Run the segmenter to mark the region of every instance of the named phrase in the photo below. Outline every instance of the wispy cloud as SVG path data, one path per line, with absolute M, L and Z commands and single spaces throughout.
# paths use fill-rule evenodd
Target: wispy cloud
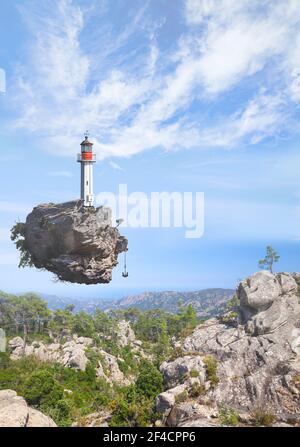
M 124 170 L 120 165 L 115 162 L 111 160 L 109 163 L 111 167 L 115 170 L 122 171 L 124 172 Z
M 127 157 L 155 147 L 170 150 L 216 147 L 232 147 L 241 143 L 255 144 L 267 137 L 275 137 L 282 131 L 298 131 L 291 123 L 296 113 L 295 105 L 300 99 L 300 12 L 298 0 L 277 1 L 271 0 L 238 2 L 234 0 L 187 0 L 179 6 L 184 12 L 185 26 L 177 38 L 176 44 L 166 48 L 158 44 L 160 33 L 173 20 L 171 15 L 153 21 L 149 11 L 151 1 L 134 13 L 130 9 L 126 24 L 114 30 L 104 10 L 96 16 L 96 28 L 104 30 L 106 46 L 100 34 L 89 46 L 84 37 L 93 20 L 88 8 L 79 7 L 73 0 L 62 0 L 54 2 L 33 2 L 34 12 L 27 7 L 20 10 L 32 34 L 29 62 L 19 71 L 16 89 L 16 103 L 22 112 L 17 122 L 17 126 L 40 135 L 46 148 L 62 155 L 73 154 L 83 131 L 88 128 L 92 134 L 99 159 L 113 156 Z

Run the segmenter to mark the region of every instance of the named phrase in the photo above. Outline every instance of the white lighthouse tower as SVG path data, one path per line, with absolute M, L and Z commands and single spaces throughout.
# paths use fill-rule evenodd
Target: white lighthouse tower
M 92 207 L 94 203 L 93 186 L 93 165 L 96 161 L 96 154 L 94 154 L 92 149 L 93 143 L 89 142 L 88 138 L 88 134 L 86 132 L 85 136 L 85 140 L 81 144 L 81 152 L 78 156 L 78 160 L 77 161 L 81 163 L 81 199 L 84 203 L 84 206 L 88 207 Z

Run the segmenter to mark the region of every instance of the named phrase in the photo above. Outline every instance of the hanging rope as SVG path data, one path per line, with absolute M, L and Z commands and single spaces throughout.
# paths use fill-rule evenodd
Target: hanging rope
M 128 277 L 129 273 L 128 275 L 127 267 L 126 254 L 127 253 L 125 250 L 124 255 L 124 272 L 123 270 L 122 275 L 124 278 Z

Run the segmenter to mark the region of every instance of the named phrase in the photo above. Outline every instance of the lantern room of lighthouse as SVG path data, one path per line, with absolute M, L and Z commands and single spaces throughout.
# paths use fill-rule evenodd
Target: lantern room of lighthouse
M 81 144 L 81 152 L 78 156 L 78 160 L 77 161 L 81 163 L 81 199 L 86 207 L 91 207 L 94 205 L 93 182 L 93 165 L 96 161 L 96 154 L 93 153 L 93 143 L 89 142 L 88 135 L 86 132 L 85 136 L 85 140 Z

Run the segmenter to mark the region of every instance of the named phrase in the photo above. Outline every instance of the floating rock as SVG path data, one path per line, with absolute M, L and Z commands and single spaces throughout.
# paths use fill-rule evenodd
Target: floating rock
M 13 237 L 13 241 L 23 236 L 22 245 L 23 254 L 30 264 L 40 269 L 45 269 L 54 273 L 60 280 L 74 283 L 93 284 L 110 282 L 112 277 L 112 270 L 118 263 L 117 258 L 119 253 L 127 250 L 127 241 L 125 237 L 121 236 L 117 228 L 111 226 L 111 210 L 106 207 L 84 207 L 83 202 L 79 200 L 60 204 L 42 204 L 34 208 L 32 212 L 27 216 L 26 224 L 18 224 L 12 231 L 18 232 Z

